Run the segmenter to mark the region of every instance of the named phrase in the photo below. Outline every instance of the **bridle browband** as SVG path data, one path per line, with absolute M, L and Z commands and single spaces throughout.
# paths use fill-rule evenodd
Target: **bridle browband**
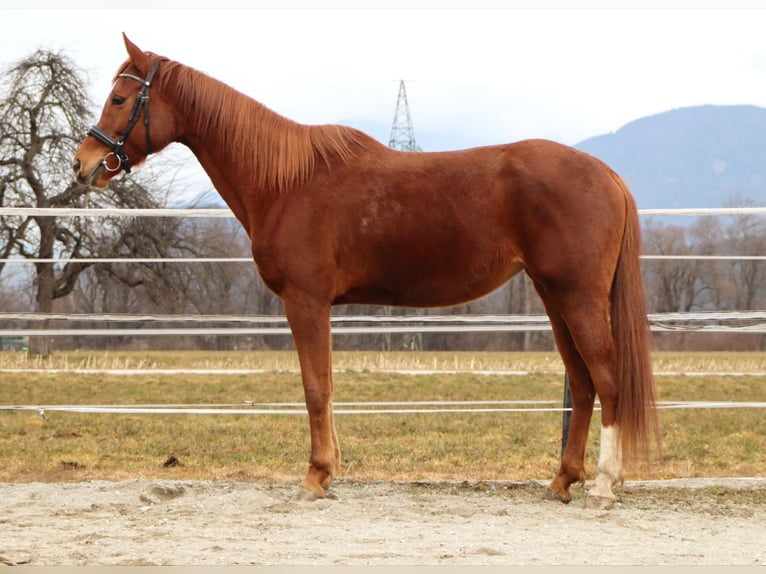
M 124 167 L 125 173 L 130 173 L 131 169 L 129 158 L 124 148 L 125 143 L 137 121 L 142 110 L 144 111 L 144 119 L 146 142 L 146 155 L 152 154 L 152 150 L 150 138 L 149 109 L 149 89 L 161 63 L 157 61 L 144 79 L 134 75 L 125 73 L 119 74 L 117 78 L 127 78 L 139 82 L 142 86 L 138 93 L 132 109 L 125 129 L 120 136 L 119 140 L 114 139 L 95 124 L 89 129 L 88 134 L 108 146 L 113 151 L 106 156 L 102 162 L 105 169 L 110 172 L 115 172 Z M 118 159 L 116 167 L 110 167 L 107 162 L 108 158 L 112 155 Z

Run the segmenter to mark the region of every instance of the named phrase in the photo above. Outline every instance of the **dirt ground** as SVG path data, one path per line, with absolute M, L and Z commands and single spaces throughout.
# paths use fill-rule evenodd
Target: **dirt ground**
M 484 565 L 515 564 L 766 565 L 766 478 L 625 483 L 616 506 L 605 512 L 585 509 L 582 488 L 575 491 L 575 500 L 569 505 L 542 500 L 542 483 L 365 483 L 341 481 L 332 489 L 337 498 L 308 502 L 294 500 L 295 484 L 216 481 L 146 481 L 67 483 L 0 483 L 0 564 L 61 565 L 128 565 L 367 564 L 428 565 L 451 564 Z

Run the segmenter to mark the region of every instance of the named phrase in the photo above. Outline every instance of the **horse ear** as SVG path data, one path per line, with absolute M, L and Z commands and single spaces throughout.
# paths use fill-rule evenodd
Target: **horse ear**
M 139 47 L 132 42 L 130 40 L 124 32 L 123 34 L 124 42 L 131 62 L 138 68 L 141 73 L 147 73 L 149 66 L 149 59 L 146 53 L 142 51 Z

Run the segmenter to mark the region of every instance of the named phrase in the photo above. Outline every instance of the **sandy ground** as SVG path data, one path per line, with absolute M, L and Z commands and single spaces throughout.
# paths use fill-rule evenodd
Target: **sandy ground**
M 0 564 L 61 565 L 127 565 L 368 564 L 427 565 L 450 564 L 509 564 L 766 565 L 766 478 L 644 483 L 626 483 L 615 506 L 607 512 L 585 509 L 580 489 L 571 505 L 542 500 L 541 483 L 371 483 L 341 482 L 333 488 L 337 499 L 308 502 L 294 500 L 296 485 L 247 482 L 134 480 L 122 482 L 0 484 Z

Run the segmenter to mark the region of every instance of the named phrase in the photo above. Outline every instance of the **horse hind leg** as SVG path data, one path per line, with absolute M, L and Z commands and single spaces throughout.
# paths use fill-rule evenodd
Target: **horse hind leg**
M 589 491 L 586 501 L 586 507 L 594 509 L 607 509 L 612 506 L 616 498 L 612 489 L 614 485 L 623 481 L 622 469 L 623 465 L 621 442 L 619 425 L 616 421 L 611 425 L 605 425 L 602 421 L 600 440 L 600 450 L 597 473 L 594 483 Z
M 609 508 L 616 499 L 611 488 L 622 479 L 622 456 L 619 426 L 616 421 L 617 387 L 615 379 L 616 367 L 616 352 L 609 322 L 606 297 L 602 304 L 584 304 L 587 298 L 579 297 L 576 304 L 553 303 L 549 301 L 546 305 L 554 330 L 554 335 L 568 374 L 573 407 L 569 433 L 560 471 L 549 487 L 549 491 L 565 503 L 572 499 L 567 487 L 576 481 L 584 481 L 584 460 L 588 434 L 595 396 L 599 397 L 601 405 L 601 436 L 597 475 L 586 500 L 586 506 L 593 508 Z
M 584 483 L 585 479 L 584 459 L 594 402 L 594 387 L 587 368 L 575 346 L 566 324 L 554 304 L 543 298 L 552 326 L 555 340 L 566 369 L 572 400 L 572 412 L 568 434 L 558 473 L 546 489 L 546 497 L 566 503 L 571 502 L 570 486 L 575 483 Z
M 611 507 L 615 499 L 612 487 L 623 479 L 623 465 L 620 430 L 617 417 L 618 387 L 616 377 L 617 370 L 616 365 L 617 358 L 615 344 L 610 325 L 606 297 L 602 305 L 579 305 L 570 307 L 564 316 L 572 338 L 589 373 L 601 406 L 601 429 L 597 472 L 593 486 L 589 490 L 585 505 L 591 508 L 605 509 Z

